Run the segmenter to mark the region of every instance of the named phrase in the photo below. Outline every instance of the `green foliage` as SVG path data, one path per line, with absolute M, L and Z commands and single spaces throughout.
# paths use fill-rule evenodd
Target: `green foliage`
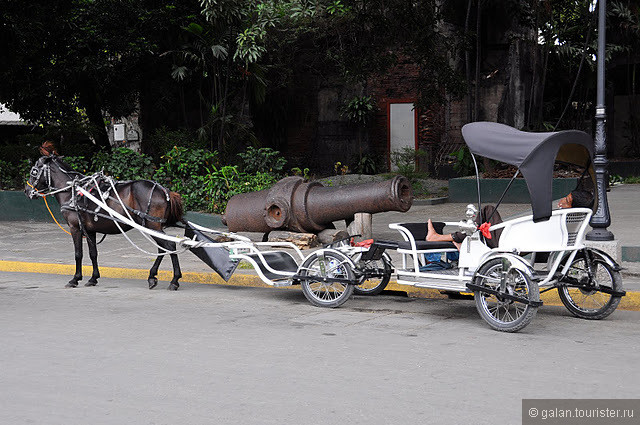
M 217 153 L 202 149 L 192 149 L 178 146 L 174 146 L 171 150 L 162 157 L 163 161 L 155 174 L 154 179 L 172 190 L 181 193 L 185 209 L 203 211 L 208 209 L 209 203 L 208 194 L 205 188 L 207 176 L 210 169 L 214 168 L 217 158 Z
M 410 179 L 414 179 L 422 174 L 416 170 L 417 162 L 419 158 L 426 157 L 427 153 L 419 149 L 417 150 L 406 146 L 401 149 L 391 152 L 391 163 L 397 167 L 397 172 Z
M 223 213 L 226 207 L 227 202 L 233 195 L 266 189 L 271 187 L 277 180 L 271 173 L 259 172 L 252 174 L 245 173 L 238 170 L 238 166 L 224 166 L 219 168 L 215 168 L 207 175 L 203 178 L 204 189 L 208 196 L 208 210 L 215 213 Z
M 364 155 L 358 160 L 356 159 L 357 163 L 353 168 L 354 172 L 360 174 L 367 174 L 372 175 L 377 173 L 378 169 L 378 165 L 376 160 L 373 156 L 369 155 Z
M 334 164 L 334 171 L 336 175 L 345 175 L 349 173 L 349 168 L 347 164 L 341 164 L 343 163 L 339 161 Z
M 25 183 L 29 178 L 29 171 L 31 168 L 31 162 L 27 159 L 22 159 L 14 163 L 7 162 L 0 159 L 0 189 L 5 190 L 20 190 L 25 187 Z
M 29 171 L 31 167 L 30 161 L 26 159 L 19 160 L 16 165 L 0 159 L 0 190 L 19 190 L 25 188 L 25 183 L 28 179 Z
M 256 148 L 251 146 L 246 149 L 246 151 L 238 154 L 242 161 L 242 170 L 246 173 L 253 174 L 262 172 L 263 173 L 268 172 L 280 175 L 287 162 L 282 156 L 281 158 L 279 151 L 276 151 L 270 148 Z
M 640 184 L 640 176 L 631 176 L 624 178 L 623 182 L 626 184 Z
M 13 144 L 0 146 L 0 189 L 4 190 L 23 189 L 28 176 L 31 165 L 40 155 L 35 147 L 29 145 Z
M 22 144 L 18 143 L 14 144 L 9 144 L 0 146 L 0 158 L 13 164 L 14 164 L 24 159 L 36 160 L 41 156 L 35 146 L 39 146 L 42 142 L 41 137 L 38 136 L 39 143 L 34 143 Z
M 345 103 L 341 110 L 341 115 L 346 117 L 350 122 L 364 126 L 369 122 L 375 110 L 371 96 L 361 96 L 359 97 L 355 97 Z
M 153 147 L 154 157 L 158 163 L 161 159 L 161 156 L 170 151 L 174 146 L 195 149 L 203 149 L 207 147 L 207 142 L 199 139 L 195 133 L 191 131 L 182 129 L 176 130 L 171 130 L 163 126 L 155 130 L 148 138 L 148 144 Z
M 134 151 L 127 148 L 119 148 L 109 152 L 101 151 L 94 155 L 91 168 L 96 171 L 104 170 L 104 172 L 118 180 L 152 179 L 154 172 L 154 166 L 151 157 Z
M 64 156 L 63 158 L 64 162 L 68 165 L 75 171 L 85 174 L 89 174 L 92 170 L 90 167 L 90 162 L 83 156 Z
M 454 165 L 454 169 L 458 174 L 462 176 L 467 176 L 475 173 L 475 169 L 470 150 L 465 146 L 459 149 L 451 154 L 454 158 L 455 161 Z
M 5 190 L 13 188 L 14 185 L 13 180 L 15 174 L 12 169 L 11 164 L 5 161 L 0 159 L 0 189 Z
M 291 169 L 291 174 L 294 176 L 299 176 L 303 177 L 304 180 L 307 181 L 310 179 L 310 170 L 311 169 L 307 168 L 302 169 L 298 167 L 295 167 Z

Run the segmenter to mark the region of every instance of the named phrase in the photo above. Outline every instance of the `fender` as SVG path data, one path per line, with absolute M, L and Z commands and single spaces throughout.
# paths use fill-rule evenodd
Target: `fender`
M 356 266 L 352 259 L 338 250 L 331 248 L 324 248 L 315 251 L 311 254 L 309 255 L 316 255 L 320 253 L 329 252 L 331 252 L 343 258 L 344 262 L 346 262 L 351 266 L 352 270 L 356 270 Z M 306 257 L 305 260 L 306 262 Z
M 610 255 L 603 251 L 596 248 L 587 247 L 583 249 L 588 251 L 592 254 L 594 259 L 598 259 L 608 264 L 615 271 L 619 272 L 622 268 Z
M 496 258 L 501 258 L 509 263 L 509 269 L 515 268 L 523 273 L 528 277 L 534 282 L 540 280 L 535 277 L 533 269 L 524 259 L 512 253 L 506 252 L 494 252 L 496 253 L 491 253 L 486 257 L 483 260 L 479 267 L 475 271 L 473 276 L 472 281 L 473 282 L 477 276 L 478 270 L 487 262 Z

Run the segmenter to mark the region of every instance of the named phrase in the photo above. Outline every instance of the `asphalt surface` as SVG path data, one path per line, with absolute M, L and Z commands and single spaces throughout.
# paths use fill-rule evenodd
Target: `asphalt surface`
M 640 312 L 616 311 L 608 318 L 598 322 L 576 319 L 561 307 L 542 306 L 531 324 L 517 335 L 491 331 L 478 315 L 473 301 L 415 299 L 393 296 L 355 297 L 339 309 L 314 308 L 296 289 L 248 288 L 217 285 L 183 285 L 180 291 L 148 290 L 144 281 L 106 278 L 97 288 L 62 289 L 59 275 L 0 272 L 0 424 L 25 424 L 308 424 L 520 424 L 522 398 L 640 398 L 640 349 L 637 324 Z

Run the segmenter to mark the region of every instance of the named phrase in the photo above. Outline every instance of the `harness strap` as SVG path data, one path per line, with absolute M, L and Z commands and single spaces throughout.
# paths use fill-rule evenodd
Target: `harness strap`
M 75 206 L 71 204 L 61 206 L 61 209 L 65 210 L 74 211 L 82 211 L 82 212 L 94 215 L 94 217 L 111 218 L 110 216 L 100 213 L 100 208 L 95 210 L 91 210 L 85 207 L 78 206 L 76 201 Z M 132 208 L 127 205 L 124 205 L 127 210 L 144 220 L 162 223 L 166 222 L 166 219 L 153 216 L 138 210 Z M 110 196 L 108 199 L 113 201 L 117 201 L 116 199 Z M 119 220 L 121 223 L 126 224 L 126 223 Z

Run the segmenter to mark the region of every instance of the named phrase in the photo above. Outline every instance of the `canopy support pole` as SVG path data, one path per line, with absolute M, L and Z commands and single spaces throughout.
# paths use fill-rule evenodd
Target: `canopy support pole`
M 474 154 L 470 151 L 473 160 L 476 176 L 476 181 L 478 197 L 478 213 L 480 216 L 480 223 L 484 222 L 483 221 L 482 212 L 481 195 L 480 180 L 479 171 L 476 159 Z
M 585 235 L 587 240 L 598 241 L 609 241 L 614 240 L 614 234 L 606 229 L 611 223 L 611 218 L 607 200 L 606 187 L 608 174 L 607 170 L 608 162 L 606 155 L 606 121 L 605 98 L 605 46 L 606 0 L 599 0 L 598 5 L 599 11 L 598 34 L 597 73 L 597 102 L 595 118 L 596 122 L 595 137 L 595 157 L 593 162 L 596 175 L 596 192 L 598 205 L 595 213 L 590 220 L 590 224 L 593 229 Z

